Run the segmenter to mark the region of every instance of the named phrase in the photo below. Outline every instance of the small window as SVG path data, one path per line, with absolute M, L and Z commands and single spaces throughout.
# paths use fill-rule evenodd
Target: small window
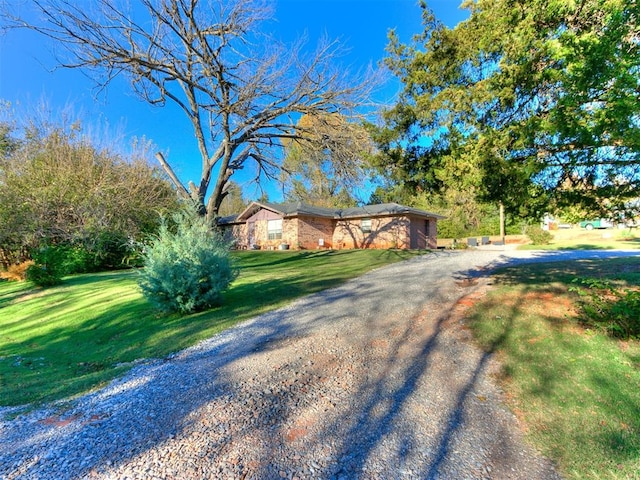
M 362 219 L 361 222 L 361 231 L 364 233 L 370 233 L 372 230 L 371 223 L 371 219 Z
M 268 220 L 267 231 L 268 229 L 268 240 L 278 240 L 282 239 L 282 219 L 278 219 L 276 220 Z

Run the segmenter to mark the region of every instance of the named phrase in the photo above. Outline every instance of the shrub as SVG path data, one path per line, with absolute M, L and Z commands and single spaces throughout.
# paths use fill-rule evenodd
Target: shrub
M 132 258 L 130 238 L 138 241 L 158 230 L 158 212 L 173 212 L 177 207 L 177 198 L 171 185 L 159 168 L 150 166 L 147 162 L 151 145 L 145 141 L 134 143 L 125 155 L 122 148 L 111 149 L 108 140 L 102 139 L 100 146 L 92 145 L 76 121 L 56 125 L 44 118 L 36 125 L 27 125 L 17 133 L 21 140 L 0 160 L 0 260 L 5 269 L 12 263 L 25 260 L 24 252 L 39 248 L 44 245 L 66 245 L 74 250 L 70 255 L 71 266 L 67 273 L 91 272 L 124 267 L 123 260 Z M 9 118 L 9 124 L 22 123 Z
M 458 241 L 456 238 L 454 238 L 451 245 L 451 249 L 458 250 L 468 249 L 468 244 L 465 242 Z
M 545 230 L 539 226 L 529 226 L 525 228 L 525 233 L 533 245 L 548 245 L 551 241 L 553 239 L 553 235 L 549 231 Z
M 66 262 L 69 273 L 82 273 L 103 271 L 126 268 L 133 266 L 143 266 L 135 262 L 137 242 L 129 239 L 122 234 L 108 231 L 103 231 L 94 234 L 77 243 L 68 246 Z
M 9 266 L 6 272 L 0 272 L 0 279 L 3 279 L 11 281 L 22 281 L 26 279 L 26 272 L 30 266 L 34 265 L 34 263 L 31 259 L 20 263 Z
M 46 246 L 32 253 L 34 264 L 27 268 L 26 273 L 26 279 L 41 287 L 47 287 L 59 284 L 66 273 L 66 247 Z
M 77 245 L 68 245 L 70 246 L 59 247 L 59 248 L 64 256 L 64 266 L 66 273 L 71 274 L 92 272 L 97 270 L 95 266 L 94 256 L 91 253 L 81 246 Z
M 580 298 L 579 305 L 581 312 L 581 320 L 585 325 L 605 331 L 609 336 L 626 339 L 633 338 L 640 338 L 640 291 L 636 289 L 618 289 L 609 282 L 591 278 L 578 278 L 573 281 L 581 286 L 571 287 L 570 291 L 577 293 Z
M 237 270 L 233 266 L 228 247 L 219 234 L 212 232 L 204 219 L 191 212 L 185 212 L 174 216 L 175 225 L 172 230 L 165 221 L 161 226 L 159 232 L 152 244 L 146 248 L 143 254 L 144 263 L 139 284 L 144 295 L 162 311 L 171 312 L 190 313 L 207 309 L 220 304 L 221 295 L 237 275 Z
M 65 275 L 70 274 L 95 272 L 134 267 L 143 265 L 137 258 L 139 254 L 137 242 L 130 240 L 116 233 L 108 232 L 100 232 L 93 237 L 72 243 L 62 243 L 48 248 L 54 248 L 62 264 L 62 268 Z
M 110 270 L 124 268 L 131 266 L 136 266 L 134 261 L 135 255 L 136 242 L 131 240 L 121 233 L 105 231 L 99 233 L 92 241 L 92 245 L 87 245 L 88 252 L 92 257 L 93 263 L 91 267 L 94 271 Z

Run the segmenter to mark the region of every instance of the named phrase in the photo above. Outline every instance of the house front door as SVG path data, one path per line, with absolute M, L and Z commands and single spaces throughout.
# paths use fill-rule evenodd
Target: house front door
M 428 219 L 424 222 L 416 218 L 411 219 L 410 232 L 410 249 L 423 249 L 427 248 L 428 240 Z
M 251 221 L 253 222 L 248 222 L 248 244 L 249 248 L 251 248 L 256 244 L 255 233 L 255 222 Z

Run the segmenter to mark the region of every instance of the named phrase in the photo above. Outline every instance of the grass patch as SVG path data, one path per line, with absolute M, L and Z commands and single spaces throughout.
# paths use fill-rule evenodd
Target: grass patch
M 573 278 L 582 277 L 606 279 L 622 288 L 637 287 L 640 283 L 640 260 L 635 258 L 602 261 L 590 260 L 527 265 L 503 270 L 496 274 L 497 287 L 470 314 L 470 324 L 478 341 L 486 350 L 497 352 L 503 366 L 501 380 L 513 410 L 526 426 L 529 439 L 548 457 L 556 460 L 566 478 L 585 479 L 640 479 L 640 342 L 615 340 L 597 331 L 585 329 L 579 319 L 578 295 L 569 291 Z
M 279 307 L 300 296 L 331 287 L 379 266 L 407 259 L 424 252 L 381 250 L 360 250 L 356 251 L 282 252 L 239 252 L 234 255 L 241 272 L 238 279 L 224 295 L 222 307 L 192 315 L 160 316 L 141 294 L 137 284 L 137 271 L 123 271 L 67 277 L 61 285 L 43 290 L 24 282 L 0 282 L 0 406 L 12 406 L 56 400 L 96 388 L 130 368 L 130 362 L 146 358 L 159 358 L 192 345 L 250 317 Z
M 574 228 L 565 230 L 555 230 L 550 232 L 553 238 L 548 245 L 524 245 L 518 248 L 528 250 L 534 249 L 539 250 L 609 250 L 614 249 L 631 250 L 640 249 L 640 232 L 636 229 L 608 229 L 587 231 L 583 229 Z

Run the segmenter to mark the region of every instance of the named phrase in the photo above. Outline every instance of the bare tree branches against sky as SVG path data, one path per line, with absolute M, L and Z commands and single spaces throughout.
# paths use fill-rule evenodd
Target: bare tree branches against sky
M 163 108 L 155 108 L 135 95 L 127 78 L 116 68 L 109 72 L 115 78 L 106 89 L 102 89 L 82 70 L 57 68 L 60 59 L 70 59 L 62 47 L 54 41 L 24 30 L 10 30 L 0 35 L 0 99 L 11 103 L 15 109 L 33 108 L 44 101 L 54 114 L 70 105 L 77 115 L 124 131 L 127 136 L 148 137 L 171 162 L 177 175 L 183 183 L 199 178 L 202 154 L 202 143 L 194 142 L 194 129 L 178 105 L 167 105 Z M 278 0 L 272 3 L 273 18 L 266 23 L 263 32 L 289 45 L 302 37 L 312 55 L 321 38 L 329 39 L 328 44 L 344 53 L 335 67 L 363 73 L 369 65 L 375 65 L 384 57 L 388 31 L 393 28 L 404 40 L 421 31 L 421 10 L 413 0 Z M 467 12 L 459 9 L 456 0 L 436 0 L 429 3 L 441 20 L 452 26 L 467 16 Z M 17 15 L 34 18 L 37 14 L 33 8 L 33 1 L 18 1 L 2 5 Z M 392 80 L 374 98 L 380 102 L 390 101 L 399 88 Z M 241 185 L 255 178 L 259 164 L 252 169 L 246 168 L 236 179 Z M 274 190 L 269 192 L 272 199 L 277 200 L 278 193 Z M 145 94 L 145 84 L 139 83 L 140 93 Z M 162 101 L 161 94 L 156 100 Z

